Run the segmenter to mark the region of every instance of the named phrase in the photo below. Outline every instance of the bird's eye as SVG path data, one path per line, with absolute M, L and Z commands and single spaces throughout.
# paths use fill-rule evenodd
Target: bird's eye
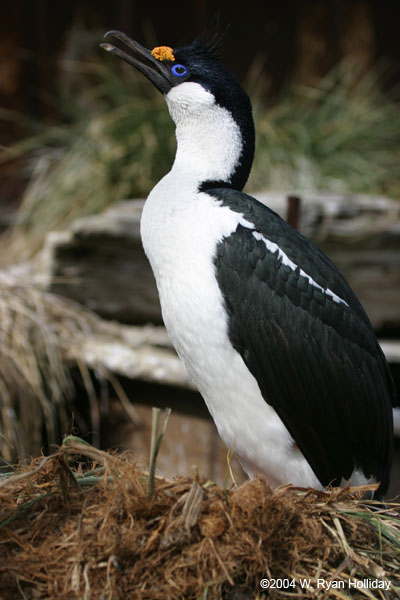
M 177 77 L 183 77 L 187 75 L 188 74 L 188 70 L 184 65 L 180 64 L 175 64 L 177 65 L 173 65 L 171 69 L 172 74 Z

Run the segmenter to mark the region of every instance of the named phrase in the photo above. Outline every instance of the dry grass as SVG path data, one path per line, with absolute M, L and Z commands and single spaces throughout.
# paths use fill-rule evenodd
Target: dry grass
M 147 494 L 147 476 L 128 455 L 112 456 L 70 437 L 56 455 L 33 462 L 30 469 L 0 482 L 0 597 L 5 598 L 116 599 L 125 598 L 166 600 L 170 599 L 257 598 L 262 596 L 259 583 L 262 578 L 286 578 L 295 581 L 296 587 L 285 590 L 269 590 L 269 597 L 400 598 L 400 531 L 397 511 L 400 505 L 390 506 L 390 510 L 373 510 L 361 502 L 359 494 L 346 490 L 333 490 L 326 493 L 285 487 L 272 491 L 261 478 L 255 478 L 234 491 L 224 489 L 195 477 L 168 481 L 158 477 L 153 495 Z M 378 579 L 392 584 L 388 593 L 365 588 L 349 591 L 348 580 Z M 317 579 L 343 582 L 344 589 L 317 590 Z M 310 588 L 301 587 L 300 578 L 310 579 Z
M 75 363 L 81 369 L 84 381 L 89 379 L 84 365 L 79 364 L 79 356 L 74 346 L 84 333 L 95 330 L 99 321 L 94 314 L 73 302 L 40 290 L 6 273 L 0 273 L 0 455 L 7 461 L 39 454 L 43 445 L 57 444 L 66 430 L 70 412 L 67 408 L 72 401 L 76 392 L 69 375 L 75 357 Z

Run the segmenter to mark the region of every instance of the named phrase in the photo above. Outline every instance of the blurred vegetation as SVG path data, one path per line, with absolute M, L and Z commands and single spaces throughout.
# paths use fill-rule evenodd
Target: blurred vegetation
M 266 187 L 295 190 L 321 190 L 344 193 L 382 194 L 394 198 L 400 198 L 400 107 L 393 90 L 392 97 L 383 95 L 379 87 L 380 72 L 378 68 L 362 75 L 359 68 L 349 60 L 341 64 L 313 87 L 291 86 L 275 105 L 265 107 L 259 100 L 255 102 L 255 115 L 257 135 L 257 150 L 252 174 L 249 184 L 253 188 Z
M 71 409 L 76 390 L 70 376 L 70 368 L 76 364 L 82 370 L 82 375 L 86 376 L 85 366 L 80 364 L 76 345 L 81 333 L 92 331 L 98 327 L 95 315 L 73 302 L 39 290 L 9 274 L 2 272 L 0 278 L 0 456 L 7 461 L 14 461 L 17 457 L 26 458 L 32 454 L 38 456 L 44 448 L 60 442 L 63 433 L 71 426 Z M 75 404 L 75 417 L 80 416 Z
M 12 155 L 24 155 L 29 158 L 30 177 L 12 237 L 24 240 L 25 254 L 31 254 L 40 247 L 44 235 L 51 230 L 63 228 L 76 217 L 98 212 L 117 200 L 146 196 L 155 183 L 168 171 L 173 161 L 175 146 L 172 123 L 162 96 L 139 74 L 113 57 L 102 57 L 90 62 L 66 62 L 63 74 L 63 100 L 55 101 L 56 121 L 32 124 L 35 134 L 3 153 L 3 160 Z M 253 100 L 257 134 L 256 158 L 247 191 L 270 188 L 286 191 L 319 190 L 341 192 L 384 194 L 396 198 L 400 196 L 400 111 L 397 103 L 380 93 L 376 73 L 369 73 L 361 77 L 357 69 L 349 63 L 341 65 L 313 87 L 290 86 L 278 101 L 268 104 L 258 92 L 262 78 L 259 72 L 250 76 L 247 89 L 254 89 Z
M 145 196 L 155 181 L 168 171 L 175 148 L 173 127 L 162 96 L 156 93 L 140 78 L 114 60 L 114 64 L 73 62 L 65 66 L 66 92 L 63 100 L 53 100 L 56 117 L 54 123 L 28 123 L 35 130 L 33 135 L 3 152 L 3 161 L 9 156 L 26 155 L 30 177 L 17 218 L 14 233 L 26 238 L 28 254 L 39 248 L 45 234 L 49 231 L 63 228 L 77 217 L 99 212 L 117 200 Z

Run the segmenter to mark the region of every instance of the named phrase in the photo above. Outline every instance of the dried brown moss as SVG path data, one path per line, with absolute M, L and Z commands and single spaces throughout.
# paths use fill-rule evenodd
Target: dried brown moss
M 356 494 L 337 489 L 327 493 L 283 487 L 272 491 L 262 478 L 255 478 L 234 491 L 225 490 L 195 477 L 169 481 L 159 478 L 153 496 L 147 497 L 147 476 L 128 455 L 115 456 L 72 441 L 52 457 L 34 461 L 29 471 L 0 482 L 0 598 L 93 599 L 136 599 L 255 598 L 263 596 L 259 583 L 262 578 L 288 578 L 296 580 L 296 587 L 285 590 L 269 590 L 269 597 L 282 598 L 286 596 L 345 598 L 351 596 L 348 589 L 325 591 L 317 588 L 317 579 L 346 581 L 350 578 L 391 580 L 391 590 L 384 593 L 365 589 L 353 592 L 358 597 L 383 598 L 400 597 L 395 587 L 400 585 L 400 534 L 396 506 L 381 514 L 364 506 Z M 301 577 L 310 578 L 310 589 L 301 588 Z

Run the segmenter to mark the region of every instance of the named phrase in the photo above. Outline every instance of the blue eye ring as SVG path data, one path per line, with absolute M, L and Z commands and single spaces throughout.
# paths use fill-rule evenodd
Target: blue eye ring
M 176 64 L 172 66 L 171 70 L 172 74 L 176 77 L 183 77 L 187 76 L 189 71 L 188 70 L 184 65 L 180 64 Z

